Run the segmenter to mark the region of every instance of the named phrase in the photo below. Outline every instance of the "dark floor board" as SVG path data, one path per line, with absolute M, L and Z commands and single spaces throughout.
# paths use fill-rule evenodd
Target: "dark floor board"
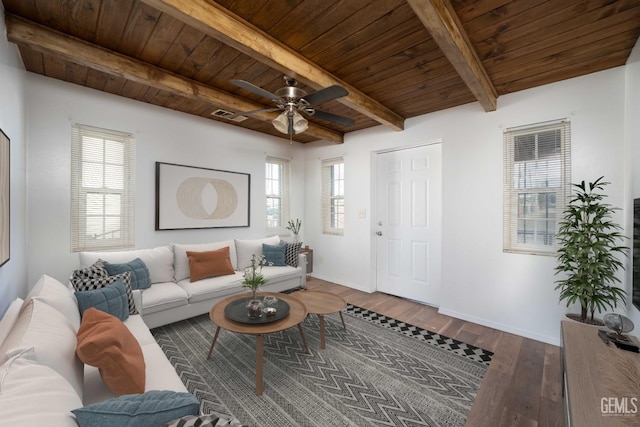
M 322 290 L 340 295 L 348 302 L 435 332 L 443 334 L 494 352 L 494 358 L 483 380 L 475 402 L 467 421 L 468 427 L 512 427 L 559 427 L 563 425 L 563 406 L 562 401 L 560 351 L 558 347 L 440 314 L 435 308 L 378 292 L 368 293 L 310 277 L 306 284 L 309 289 Z

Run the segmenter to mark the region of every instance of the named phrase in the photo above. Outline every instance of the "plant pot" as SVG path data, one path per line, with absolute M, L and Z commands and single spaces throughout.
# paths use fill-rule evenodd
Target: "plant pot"
M 258 299 L 252 299 L 247 302 L 246 306 L 247 310 L 247 314 L 250 319 L 257 319 L 263 316 L 263 302 Z
M 589 316 L 588 318 L 587 316 L 587 321 L 585 322 L 581 321 L 580 318 L 580 314 L 574 313 L 567 313 L 566 315 L 565 313 L 565 318 L 571 321 L 591 326 L 600 327 L 605 327 L 604 323 L 601 319 L 597 318 L 594 317 L 594 319 L 592 323 Z

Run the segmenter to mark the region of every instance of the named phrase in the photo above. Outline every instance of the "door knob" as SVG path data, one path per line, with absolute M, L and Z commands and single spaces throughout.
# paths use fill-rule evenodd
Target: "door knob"
M 377 236 L 381 236 L 384 234 L 380 231 L 377 231 L 376 234 Z

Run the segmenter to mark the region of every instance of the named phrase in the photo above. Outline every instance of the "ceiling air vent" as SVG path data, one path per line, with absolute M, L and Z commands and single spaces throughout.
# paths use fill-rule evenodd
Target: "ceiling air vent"
M 237 122 L 241 122 L 247 119 L 249 117 L 244 116 L 228 117 L 235 115 L 232 112 L 221 109 L 217 109 L 211 113 L 211 115 L 222 118 Z

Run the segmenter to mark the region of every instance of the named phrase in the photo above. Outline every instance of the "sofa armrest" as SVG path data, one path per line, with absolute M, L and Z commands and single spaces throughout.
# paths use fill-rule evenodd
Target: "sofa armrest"
M 132 294 L 134 301 L 135 306 L 139 314 L 142 315 L 142 290 L 138 289 L 134 289 L 133 291 L 132 289 Z
M 307 267 L 307 260 L 306 253 L 299 253 L 298 258 L 298 268 L 301 268 L 304 274 L 306 275 Z

